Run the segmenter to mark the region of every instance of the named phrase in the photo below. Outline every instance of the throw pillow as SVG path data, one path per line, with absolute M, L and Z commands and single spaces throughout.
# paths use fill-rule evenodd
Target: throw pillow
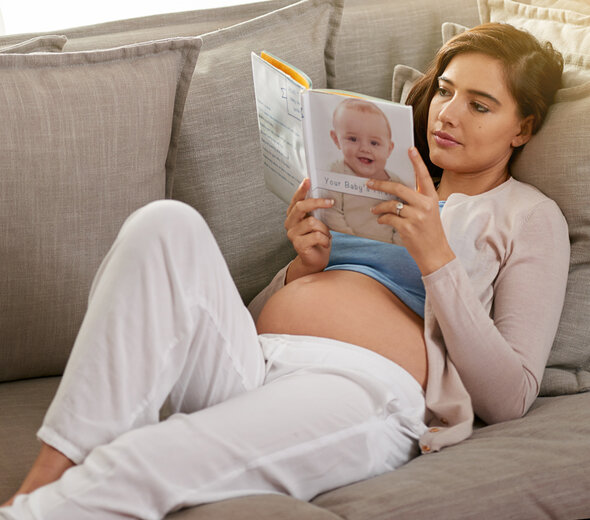
M 243 298 L 247 302 L 268 283 L 274 274 L 292 258 L 293 250 L 285 234 L 283 225 L 286 205 L 265 188 L 252 75 L 250 53 L 265 50 L 286 60 L 309 75 L 315 87 L 325 87 L 333 69 L 334 47 L 342 9 L 343 0 L 305 0 L 234 26 L 203 35 L 203 44 L 188 97 L 180 138 L 177 166 L 172 196 L 197 208 L 207 221 L 216 237 Z
M 444 45 L 448 41 L 453 37 L 464 32 L 469 29 L 467 27 L 456 23 L 446 22 L 441 25 L 442 41 Z
M 178 134 L 185 100 L 201 41 L 192 38 L 168 40 L 92 52 L 23 54 L 0 54 L 0 180 L 0 239 L 2 259 L 0 270 L 0 381 L 61 374 L 84 314 L 91 281 L 125 218 L 134 210 L 150 201 L 165 197 L 166 179 L 174 169 Z
M 165 36 L 202 35 L 203 43 L 193 83 L 188 96 L 180 140 L 173 196 L 196 207 L 207 220 L 228 262 L 229 268 L 244 299 L 248 302 L 292 256 L 292 249 L 284 233 L 283 222 L 285 209 L 282 203 L 264 187 L 250 59 L 250 51 L 268 50 L 305 71 L 312 79 L 315 87 L 325 87 L 333 83 L 336 39 L 343 7 L 343 0 L 271 0 L 242 6 L 168 14 L 65 30 L 68 40 L 65 50 L 81 50 L 115 45 Z
M 67 40 L 67 37 L 63 35 L 47 35 L 34 37 L 25 41 L 4 46 L 0 46 L 0 53 L 20 53 L 43 52 L 61 52 Z
M 209 9 L 201 9 L 183 12 L 160 14 L 66 29 L 59 33 L 67 36 L 68 41 L 65 51 L 92 50 L 109 48 L 147 41 L 177 37 L 191 37 L 216 30 L 243 22 L 293 3 L 295 0 L 271 0 L 256 3 Z M 10 35 L 0 37 L 0 45 L 19 42 L 24 35 Z M 30 34 L 23 37 L 43 36 L 46 34 Z
M 568 222 L 571 245 L 570 271 L 565 302 L 558 331 L 546 368 L 541 388 L 541 395 L 557 395 L 590 390 L 590 350 L 587 345 L 590 334 L 590 240 L 590 169 L 590 147 L 590 81 L 583 85 L 560 90 L 548 114 L 547 120 L 539 132 L 525 147 L 513 166 L 512 174 L 518 179 L 534 185 L 558 203 Z
M 469 26 L 477 25 L 479 18 L 476 1 L 450 0 L 443 2 L 428 0 L 397 1 L 387 0 L 346 0 L 346 7 L 343 13 L 341 35 L 338 40 L 335 71 L 336 77 L 333 87 L 387 99 L 391 99 L 392 74 L 395 64 L 404 64 L 423 71 L 441 45 L 440 36 L 441 22 L 450 19 Z
M 565 61 L 564 80 L 564 86 L 569 87 L 585 83 L 590 80 L 590 15 L 588 7 L 582 7 L 583 2 L 575 0 L 565 0 L 560 3 L 564 8 L 559 8 L 555 6 L 545 7 L 549 3 L 545 0 L 530 0 L 526 1 L 506 0 L 478 0 L 479 9 L 481 22 L 505 22 L 528 31 L 542 41 L 550 41 L 556 49 L 562 53 Z
M 406 104 L 407 98 L 411 90 L 415 84 L 424 74 L 412 67 L 400 64 L 399 64 L 394 67 L 392 86 L 392 101 L 397 102 L 402 104 Z

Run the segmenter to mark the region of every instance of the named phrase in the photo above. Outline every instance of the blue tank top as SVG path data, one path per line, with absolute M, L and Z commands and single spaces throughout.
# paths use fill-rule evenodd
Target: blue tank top
M 393 244 L 368 239 L 332 231 L 332 245 L 329 263 L 325 270 L 348 270 L 362 273 L 371 277 L 383 284 L 411 309 L 423 318 L 424 316 L 425 290 L 421 275 L 417 265 L 406 248 Z M 442 211 L 444 201 L 439 201 L 439 207 Z
M 348 270 L 362 273 L 371 277 L 384 285 L 412 310 L 424 318 L 425 290 L 418 267 L 406 248 L 393 244 L 364 238 L 332 231 L 332 245 L 329 263 L 325 270 Z

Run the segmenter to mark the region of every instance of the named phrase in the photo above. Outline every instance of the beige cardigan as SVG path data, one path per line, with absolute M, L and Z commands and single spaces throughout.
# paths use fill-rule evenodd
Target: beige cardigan
M 528 410 L 538 393 L 543 372 L 558 325 L 564 300 L 569 264 L 569 243 L 567 225 L 557 205 L 535 188 L 511 178 L 505 183 L 483 194 L 472 196 L 456 193 L 449 197 L 441 213 L 445 233 L 457 258 L 423 279 L 426 291 L 425 316 L 425 337 L 429 366 L 426 396 L 429 429 L 420 440 L 422 453 L 433 452 L 466 439 L 472 432 L 474 413 L 489 424 L 520 417 Z M 269 297 L 284 285 L 286 266 L 251 303 L 249 308 L 255 319 Z

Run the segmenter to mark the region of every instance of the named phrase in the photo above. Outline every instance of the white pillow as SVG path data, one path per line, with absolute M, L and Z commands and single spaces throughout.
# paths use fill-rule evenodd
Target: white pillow
M 478 4 L 481 22 L 503 22 L 528 31 L 542 41 L 550 41 L 554 47 L 562 53 L 565 61 L 564 74 L 564 86 L 569 87 L 582 84 L 590 80 L 590 8 L 585 0 L 562 0 L 558 2 L 551 2 L 547 0 L 478 0 Z

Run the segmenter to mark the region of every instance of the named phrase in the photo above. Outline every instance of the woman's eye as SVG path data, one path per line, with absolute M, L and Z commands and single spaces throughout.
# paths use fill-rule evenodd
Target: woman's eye
M 489 109 L 485 106 L 477 102 L 473 102 L 472 105 L 476 111 L 481 113 L 485 113 L 489 112 Z
M 449 91 L 445 88 L 443 87 L 438 87 L 437 89 L 437 93 L 441 96 L 445 96 L 449 95 Z

